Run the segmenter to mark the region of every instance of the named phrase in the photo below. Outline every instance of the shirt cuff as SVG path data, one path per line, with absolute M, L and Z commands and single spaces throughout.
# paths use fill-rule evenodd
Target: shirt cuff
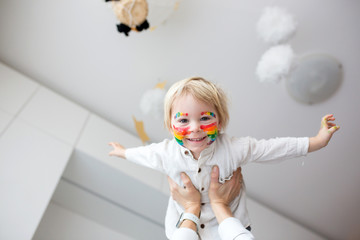
M 174 234 L 172 235 L 171 240 L 197 240 L 199 239 L 197 234 L 194 230 L 187 228 L 183 227 L 175 230 Z
M 233 217 L 229 217 L 222 221 L 220 225 L 219 226 L 218 231 L 221 239 L 224 240 L 231 240 L 236 239 L 237 236 L 242 235 L 244 237 L 240 239 L 254 239 L 253 235 L 247 230 L 245 228 L 241 223 L 240 220 L 237 219 Z
M 139 153 L 139 149 L 143 148 L 142 147 L 141 145 L 141 147 L 127 148 L 125 151 L 125 159 L 131 162 L 144 166 L 145 166 L 149 167 L 140 161 L 144 159 Z
M 125 151 L 125 158 L 126 160 L 130 160 L 134 157 L 132 157 L 132 152 L 134 148 L 127 148 Z
M 308 152 L 309 146 L 309 137 L 305 137 L 301 138 L 298 138 L 299 143 L 298 144 L 298 154 L 301 156 L 306 156 Z

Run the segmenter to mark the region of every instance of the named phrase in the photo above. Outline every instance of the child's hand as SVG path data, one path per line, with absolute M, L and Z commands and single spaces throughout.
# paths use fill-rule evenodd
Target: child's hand
M 125 159 L 125 153 L 126 149 L 123 146 L 116 142 L 111 142 L 108 144 L 114 148 L 113 150 L 109 152 L 109 156 L 115 156 L 120 157 Z
M 321 127 L 317 135 L 317 136 L 310 138 L 309 148 L 308 152 L 310 152 L 318 150 L 321 148 L 326 146 L 330 140 L 332 136 L 340 127 L 333 123 L 328 121 L 334 121 L 335 119 L 332 114 L 330 114 L 323 117 L 321 123 Z

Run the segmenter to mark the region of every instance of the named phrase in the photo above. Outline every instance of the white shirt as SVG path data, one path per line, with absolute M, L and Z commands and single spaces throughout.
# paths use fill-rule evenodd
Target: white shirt
M 208 190 L 210 183 L 211 170 L 214 165 L 219 165 L 219 181 L 222 183 L 231 178 L 234 171 L 239 167 L 249 162 L 258 162 L 262 163 L 273 162 L 277 162 L 282 160 L 307 155 L 309 143 L 309 138 L 277 138 L 266 140 L 257 140 L 251 137 L 231 138 L 224 134 L 219 134 L 215 142 L 202 151 L 198 160 L 194 159 L 190 151 L 184 147 L 180 146 L 175 140 L 165 140 L 160 143 L 134 148 L 126 149 L 126 159 L 136 163 L 162 172 L 170 177 L 179 185 L 183 186 L 180 176 L 180 172 L 185 172 L 190 178 L 195 187 L 200 191 L 203 205 L 201 209 L 200 223 L 203 227 L 198 230 L 202 240 L 213 239 L 220 239 L 217 229 L 218 225 L 214 214 L 209 203 Z M 250 225 L 250 220 L 247 212 L 246 201 L 246 190 L 245 185 L 237 198 L 231 203 L 230 207 L 234 217 L 240 220 L 242 225 L 246 227 Z M 170 197 L 165 220 L 165 228 L 167 237 L 170 238 L 176 229 L 176 223 L 184 209 Z
M 228 217 L 230 218 L 227 218 L 221 222 L 218 229 L 219 235 L 222 240 L 253 240 L 254 238 L 252 234 L 247 230 L 244 227 L 238 219 L 232 217 Z M 199 238 L 197 234 L 194 230 L 187 228 L 180 228 L 176 230 L 172 236 L 171 240 L 198 240 Z

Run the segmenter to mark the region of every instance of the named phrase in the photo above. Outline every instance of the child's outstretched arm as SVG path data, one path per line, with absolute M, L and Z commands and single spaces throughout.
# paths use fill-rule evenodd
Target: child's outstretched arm
M 126 159 L 125 154 L 126 149 L 123 146 L 116 142 L 110 142 L 109 145 L 113 147 L 113 150 L 109 152 L 109 156 L 115 156 L 120 157 Z
M 335 119 L 332 114 L 330 114 L 323 117 L 321 123 L 321 127 L 318 133 L 315 137 L 311 137 L 309 141 L 309 147 L 308 152 L 312 152 L 320 149 L 326 146 L 330 140 L 332 136 L 340 127 L 333 123 L 328 121 L 334 121 Z
M 164 165 L 164 161 L 169 161 L 169 157 L 166 156 L 171 156 L 171 152 L 169 150 L 167 145 L 168 141 L 164 141 L 160 143 L 153 143 L 149 145 L 129 148 L 126 148 L 120 144 L 116 142 L 109 142 L 109 146 L 113 147 L 113 150 L 109 152 L 109 156 L 116 156 L 122 158 L 139 165 L 153 169 L 157 170 L 166 174 L 169 174 L 165 170 Z M 171 159 L 174 157 L 170 157 Z

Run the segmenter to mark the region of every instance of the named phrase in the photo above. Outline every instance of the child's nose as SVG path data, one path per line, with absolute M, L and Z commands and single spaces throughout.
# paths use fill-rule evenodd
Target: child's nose
M 191 129 L 189 129 L 193 132 L 199 132 L 201 130 L 200 125 L 200 123 L 196 122 L 195 122 L 191 124 Z

